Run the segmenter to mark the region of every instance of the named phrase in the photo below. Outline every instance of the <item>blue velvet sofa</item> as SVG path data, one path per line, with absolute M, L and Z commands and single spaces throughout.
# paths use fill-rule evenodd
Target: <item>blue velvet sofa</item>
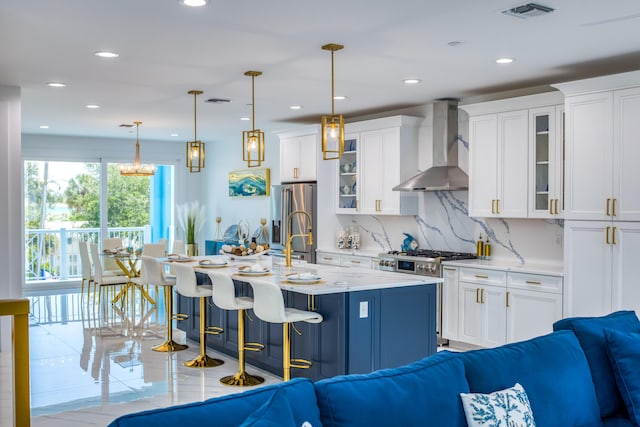
M 521 384 L 526 392 L 537 427 L 612 427 L 635 426 L 640 418 L 640 322 L 633 311 L 620 311 L 603 317 L 563 319 L 554 325 L 555 333 L 499 347 L 458 353 L 444 351 L 406 366 L 360 375 L 347 375 L 314 382 L 301 379 L 200 402 L 125 415 L 113 421 L 109 427 L 155 427 L 183 425 L 227 427 L 249 426 L 308 427 L 367 427 L 378 426 L 463 427 L 468 426 L 459 393 L 489 393 Z M 612 356 L 612 347 L 623 354 L 619 361 Z

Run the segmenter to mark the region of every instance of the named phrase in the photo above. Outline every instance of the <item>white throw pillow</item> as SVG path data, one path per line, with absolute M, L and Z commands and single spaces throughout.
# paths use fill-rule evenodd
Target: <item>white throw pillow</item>
M 499 426 L 508 427 L 535 427 L 535 423 L 529 400 L 523 387 L 517 382 L 513 387 L 488 394 L 472 393 L 460 393 L 468 426 L 471 427 L 495 427 Z

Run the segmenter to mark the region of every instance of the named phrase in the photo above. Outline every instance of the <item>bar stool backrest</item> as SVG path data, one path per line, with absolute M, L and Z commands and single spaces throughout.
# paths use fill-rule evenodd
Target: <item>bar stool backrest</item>
M 142 268 L 145 273 L 145 279 L 147 283 L 151 285 L 162 286 L 167 286 L 162 270 L 162 265 L 156 258 L 144 255 L 142 257 Z
M 193 266 L 175 263 L 174 267 L 176 274 L 176 289 L 179 294 L 188 297 L 199 297 L 203 296 L 198 292 L 197 278 Z
M 219 272 L 215 272 L 211 271 L 209 275 L 212 284 L 213 294 L 212 299 L 215 305 L 224 310 L 238 310 L 246 307 L 240 307 L 236 301 L 235 288 L 232 279 L 226 274 Z
M 276 283 L 264 280 L 253 279 L 249 282 L 253 290 L 254 296 L 254 305 L 253 309 L 255 314 L 263 321 L 274 323 L 283 323 L 287 322 L 287 318 L 285 310 L 284 297 L 280 288 Z

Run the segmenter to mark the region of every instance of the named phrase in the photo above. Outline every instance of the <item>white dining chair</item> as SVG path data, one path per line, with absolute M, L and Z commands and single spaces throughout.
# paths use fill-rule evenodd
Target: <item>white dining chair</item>
M 257 343 L 249 343 L 245 342 L 245 311 L 253 308 L 253 298 L 249 297 L 236 297 L 234 284 L 231 278 L 227 274 L 213 271 L 208 273 L 210 279 L 212 284 L 212 299 L 215 305 L 221 309 L 232 311 L 237 311 L 238 321 L 237 335 L 238 349 L 238 371 L 236 374 L 221 378 L 220 382 L 227 385 L 238 386 L 252 386 L 260 384 L 264 382 L 264 378 L 246 373 L 245 368 L 245 350 L 252 351 L 260 351 L 264 349 L 264 345 Z
M 212 285 L 198 285 L 195 271 L 191 265 L 177 264 L 174 266 L 176 273 L 176 290 L 182 297 L 199 298 L 199 310 L 200 318 L 199 331 L 200 351 L 198 356 L 191 360 L 184 362 L 184 366 L 189 367 L 215 367 L 225 363 L 219 359 L 212 358 L 206 354 L 206 338 L 207 334 L 219 334 L 223 332 L 222 327 L 212 326 L 207 326 L 206 305 L 206 299 L 210 297 L 212 293 Z
M 290 378 L 290 372 L 291 368 L 309 369 L 313 363 L 308 360 L 291 358 L 291 347 L 290 328 L 292 323 L 301 321 L 311 323 L 319 323 L 323 321 L 323 315 L 314 311 L 309 311 L 286 307 L 284 303 L 284 297 L 278 284 L 272 281 L 262 280 L 252 278 L 248 280 L 253 290 L 254 298 L 254 305 L 253 310 L 257 317 L 266 322 L 283 324 L 283 380 L 287 382 Z
M 89 247 L 91 256 L 93 263 L 94 302 L 95 307 L 95 296 L 98 295 L 97 308 L 101 309 L 101 297 L 103 288 L 115 288 L 118 286 L 123 286 L 128 284 L 129 280 L 128 276 L 122 275 L 113 275 L 105 274 L 103 267 L 101 256 L 99 252 L 97 244 L 90 244 Z
M 114 259 L 110 258 L 106 258 L 103 262 L 103 272 L 107 273 L 124 275 L 126 274 L 117 264 Z M 102 250 L 113 250 L 117 249 L 122 248 L 123 244 L 122 238 L 118 237 L 114 238 L 102 238 Z
M 182 254 L 182 255 L 186 254 L 186 248 L 183 240 L 174 240 L 173 242 L 172 249 L 171 253 L 176 254 Z
M 154 351 L 167 352 L 179 351 L 188 348 L 187 345 L 176 343 L 172 337 L 174 319 L 183 320 L 187 317 L 183 315 L 173 316 L 173 288 L 176 282 L 175 279 L 165 277 L 163 270 L 163 265 L 154 257 L 142 255 L 142 268 L 144 269 L 147 283 L 151 285 L 162 286 L 164 289 L 166 312 L 166 317 L 167 329 L 165 342 L 152 348 Z
M 85 282 L 87 285 L 87 301 L 90 294 L 90 289 L 93 282 L 93 275 L 91 259 L 89 253 L 88 243 L 84 241 L 79 241 L 78 244 L 81 262 L 82 277 L 81 286 L 81 299 L 84 298 L 84 288 Z

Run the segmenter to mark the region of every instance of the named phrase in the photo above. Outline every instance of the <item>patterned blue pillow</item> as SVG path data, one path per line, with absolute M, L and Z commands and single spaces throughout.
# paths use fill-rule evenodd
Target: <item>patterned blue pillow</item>
M 535 423 L 532 412 L 529 400 L 523 387 L 517 382 L 513 387 L 488 394 L 474 393 L 460 393 L 468 427 L 496 427 L 500 426 L 517 427 L 535 427 Z

